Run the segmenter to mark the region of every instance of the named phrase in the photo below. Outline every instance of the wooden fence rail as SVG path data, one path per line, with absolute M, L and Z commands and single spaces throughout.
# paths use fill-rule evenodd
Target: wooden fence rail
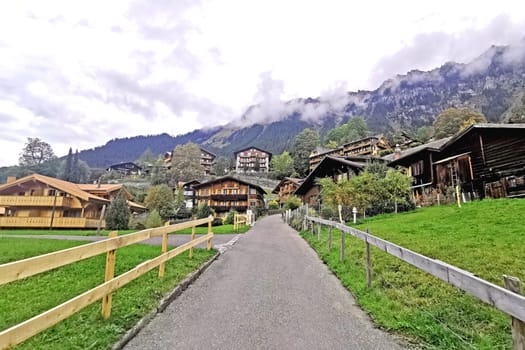
M 306 219 L 311 222 L 335 228 L 358 238 L 442 280 L 478 298 L 484 302 L 517 319 L 525 323 L 525 297 L 509 290 L 484 280 L 467 271 L 451 265 L 439 260 L 430 258 L 377 237 L 370 234 L 342 224 L 316 217 L 307 216 Z
M 0 265 L 0 285 L 21 279 L 103 253 L 108 252 L 106 272 L 106 282 L 32 318 L 0 332 L 0 349 L 7 349 L 58 323 L 91 304 L 99 300 L 103 299 L 102 315 L 106 318 L 110 316 L 111 302 L 111 293 L 156 267 L 161 265 L 178 255 L 202 243 L 207 241 L 207 248 L 211 250 L 211 240 L 214 235 L 211 231 L 211 224 L 213 217 L 197 220 L 151 229 L 145 230 L 130 234 L 51 253 L 6 264 Z M 169 251 L 163 250 L 159 256 L 141 263 L 134 268 L 114 278 L 111 265 L 115 266 L 115 249 L 146 240 L 152 237 L 164 235 L 186 228 L 197 226 L 208 222 L 208 234 L 196 239 L 192 236 L 192 240 Z

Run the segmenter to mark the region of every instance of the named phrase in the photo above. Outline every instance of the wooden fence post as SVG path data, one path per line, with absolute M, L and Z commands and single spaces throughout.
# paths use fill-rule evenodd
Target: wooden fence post
M 330 251 L 332 247 L 332 227 L 330 224 L 328 227 L 328 250 Z
M 164 233 L 162 237 L 162 241 L 161 254 L 163 254 L 167 252 L 168 240 L 168 233 Z M 159 278 L 163 278 L 164 277 L 165 269 L 165 263 L 161 263 L 159 266 L 159 271 L 158 276 Z M 166 222 L 164 226 L 169 226 L 169 222 L 170 221 Z
M 366 254 L 367 274 L 367 287 L 370 288 L 371 288 L 371 276 L 372 272 L 371 265 L 370 243 L 368 242 L 368 238 L 369 230 L 367 227 L 366 231 L 367 235 L 366 240 Z
M 318 224 L 318 231 L 317 240 L 320 241 L 321 237 L 321 232 L 322 226 L 319 222 Z
M 525 323 L 518 319 L 511 317 L 511 325 L 513 345 L 513 350 L 525 350 Z M 517 294 L 522 295 L 522 291 L 521 282 L 518 278 L 510 276 L 503 275 L 505 287 L 506 288 Z
M 212 224 L 213 216 L 210 215 L 209 218 L 211 219 L 208 223 L 208 235 L 212 233 Z M 210 237 L 207 241 L 207 250 L 209 251 L 211 248 L 211 239 Z
M 105 282 L 106 282 L 114 278 L 115 263 L 116 255 L 116 250 L 111 250 L 107 252 L 106 261 L 105 278 Z M 112 296 L 111 292 L 103 297 L 102 302 L 102 308 L 101 313 L 104 319 L 109 318 L 111 313 Z M 116 237 L 118 235 L 118 231 L 113 231 L 108 234 L 108 239 Z
M 192 242 L 195 238 L 196 226 L 192 226 L 191 240 Z M 189 258 L 192 259 L 193 257 L 193 247 L 191 247 L 189 251 Z
M 340 257 L 340 261 L 343 262 L 344 260 L 344 251 L 345 237 L 345 233 L 342 229 L 341 231 L 341 240 Z
M 313 237 L 314 233 L 314 226 L 315 224 L 313 220 L 311 222 L 311 234 Z

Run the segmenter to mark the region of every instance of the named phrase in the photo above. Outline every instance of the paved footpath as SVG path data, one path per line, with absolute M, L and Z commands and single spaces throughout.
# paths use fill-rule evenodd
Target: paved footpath
M 178 298 L 162 313 L 157 315 L 137 336 L 128 343 L 125 349 L 352 349 L 402 349 L 394 337 L 374 327 L 366 314 L 356 305 L 353 297 L 319 259 L 315 253 L 297 233 L 282 222 L 279 216 L 270 216 L 258 221 L 253 229 L 241 236 L 236 244 L 222 255 Z

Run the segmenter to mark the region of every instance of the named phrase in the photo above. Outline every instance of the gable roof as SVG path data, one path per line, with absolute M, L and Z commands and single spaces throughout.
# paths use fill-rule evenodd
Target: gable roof
M 247 150 L 254 149 L 255 149 L 268 154 L 271 158 L 272 154 L 272 153 L 268 151 L 262 149 L 254 146 L 250 146 L 248 147 L 247 147 L 237 151 L 234 151 L 234 156 L 235 156 L 239 153 Z
M 286 177 L 279 182 L 272 192 L 273 193 L 279 193 L 279 189 L 282 185 L 284 182 L 289 181 L 297 185 L 299 185 L 302 183 L 303 179 L 298 178 Z
M 125 194 L 128 199 L 133 199 L 134 196 L 131 194 L 123 184 L 77 184 L 78 187 L 82 190 L 91 193 L 98 193 L 102 192 L 108 194 L 117 191 L 124 191 Z
M 27 176 L 6 184 L 0 185 L 0 191 L 21 184 L 25 183 L 29 181 L 38 181 L 47 185 L 54 188 L 70 194 L 81 199 L 86 201 L 93 200 L 105 202 L 109 202 L 109 200 L 99 197 L 81 189 L 77 184 L 62 180 L 38 174 L 34 173 L 34 174 Z
M 362 170 L 365 166 L 367 162 L 358 162 L 351 160 L 349 160 L 345 157 L 325 156 L 321 161 L 304 180 L 300 185 L 295 192 L 295 194 L 303 194 L 307 192 L 315 183 L 315 178 L 321 178 L 325 177 L 329 174 L 333 173 L 337 168 L 346 170 L 349 168 L 358 171 Z
M 448 137 L 436 140 L 421 145 L 406 149 L 401 151 L 399 159 L 394 159 L 394 153 L 387 155 L 382 158 L 389 161 L 389 165 L 394 165 L 403 159 L 423 151 L 439 151 L 444 144 L 451 139 L 451 137 Z
M 226 181 L 235 181 L 240 183 L 251 187 L 256 189 L 263 194 L 265 194 L 266 193 L 263 188 L 259 186 L 240 179 L 236 178 L 232 176 L 225 176 L 216 179 L 201 183 L 194 186 L 192 188 L 197 189 L 211 185 L 215 183 Z
M 525 132 L 525 124 L 513 124 L 491 123 L 480 123 L 478 124 L 474 124 L 459 132 L 449 138 L 446 143 L 442 145 L 441 149 L 445 148 L 457 141 L 474 130 L 481 129 L 481 130 L 486 129 L 498 129 L 502 130 L 509 129 L 523 129 Z

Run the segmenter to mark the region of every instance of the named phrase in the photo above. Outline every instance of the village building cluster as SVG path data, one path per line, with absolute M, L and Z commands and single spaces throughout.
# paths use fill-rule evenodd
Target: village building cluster
M 372 136 L 351 142 L 331 150 L 319 149 L 312 153 L 309 160 L 310 172 L 304 179 L 288 177 L 281 180 L 273 190 L 281 207 L 291 195 L 298 196 L 305 204 L 319 205 L 321 189 L 317 179 L 328 177 L 335 181 L 357 175 L 371 162 L 379 162 L 391 167 L 401 167 L 412 178 L 411 199 L 418 205 L 433 204 L 429 194 L 434 193 L 445 195 L 451 189 L 458 189 L 463 199 L 492 198 L 525 196 L 525 124 L 473 124 L 455 135 L 403 150 L 398 146 L 392 147 L 383 135 Z M 138 213 L 146 211 L 146 207 L 134 202 L 131 194 L 122 184 L 77 184 L 36 174 L 19 179 L 9 177 L 6 184 L 0 185 L 0 228 L 89 228 L 104 227 L 103 214 L 106 207 L 121 190 L 126 196 L 130 210 Z M 226 176 L 204 181 L 197 179 L 181 184 L 187 210 L 206 204 L 220 217 L 234 210 L 239 213 L 265 207 L 265 191 L 262 187 L 234 176 Z M 234 153 L 236 174 L 269 173 L 272 153 L 256 147 L 248 147 Z M 126 175 L 142 173 L 146 171 L 133 163 L 120 163 L 107 168 Z M 200 162 L 209 176 L 216 158 L 215 154 L 202 148 Z M 165 164 L 171 164 L 171 154 L 166 154 Z M 380 156 L 385 152 L 391 152 L 385 156 Z

